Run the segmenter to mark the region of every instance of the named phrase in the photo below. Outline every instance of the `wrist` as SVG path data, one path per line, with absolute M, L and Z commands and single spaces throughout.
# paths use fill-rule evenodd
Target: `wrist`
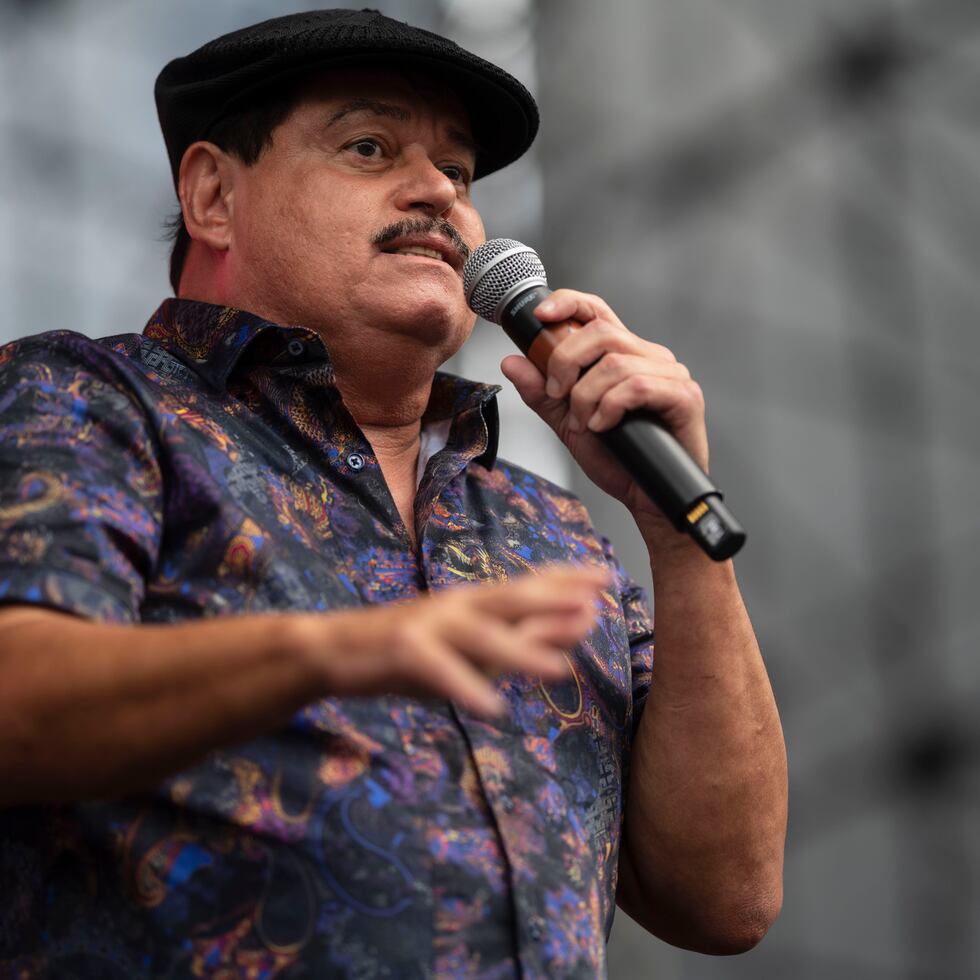
M 634 514 L 634 519 L 647 550 L 655 580 L 667 577 L 718 575 L 733 576 L 733 565 L 731 560 L 719 562 L 709 558 L 690 535 L 676 529 L 658 510 L 655 515 L 645 514 Z
M 272 625 L 273 631 L 270 642 L 293 664 L 298 665 L 306 682 L 310 687 L 314 697 L 325 697 L 332 693 L 336 685 L 333 670 L 336 659 L 336 629 L 323 629 L 323 615 L 307 613 L 288 613 L 274 618 Z M 336 614 L 332 614 L 329 619 L 334 620 Z
M 631 514 L 642 539 L 651 555 L 656 554 L 666 555 L 675 552 L 683 553 L 690 547 L 697 547 L 688 535 L 678 531 L 672 522 L 657 508 L 647 508 L 632 510 Z

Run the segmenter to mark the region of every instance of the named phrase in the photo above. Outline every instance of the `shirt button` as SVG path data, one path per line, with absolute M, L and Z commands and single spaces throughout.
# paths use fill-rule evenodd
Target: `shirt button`
M 536 942 L 540 942 L 543 936 L 543 928 L 540 920 L 535 917 L 531 919 L 528 928 L 528 933 L 531 939 Z
M 507 795 L 500 796 L 500 804 L 505 813 L 513 813 L 515 806 L 513 799 Z
M 303 355 L 305 350 L 305 345 L 301 340 L 295 339 L 288 341 L 287 348 L 288 353 L 294 357 L 299 357 Z
M 364 467 L 365 463 L 363 456 L 358 453 L 351 453 L 346 460 L 347 464 L 352 470 L 359 471 Z

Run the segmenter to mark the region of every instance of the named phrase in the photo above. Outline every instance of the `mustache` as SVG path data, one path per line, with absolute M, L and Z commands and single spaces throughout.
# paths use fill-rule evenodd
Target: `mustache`
M 416 217 L 392 223 L 384 227 L 374 236 L 373 245 L 382 246 L 402 236 L 415 235 L 425 235 L 435 233 L 448 240 L 452 246 L 458 253 L 463 263 L 469 258 L 471 250 L 455 227 L 445 219 Z

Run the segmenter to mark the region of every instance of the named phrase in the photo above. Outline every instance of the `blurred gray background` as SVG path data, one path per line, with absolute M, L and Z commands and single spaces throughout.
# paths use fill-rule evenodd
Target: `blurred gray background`
M 980 977 L 980 837 L 978 829 L 980 579 L 980 439 L 977 255 L 980 244 L 980 4 L 972 0 L 391 0 L 377 5 L 387 13 L 445 33 L 518 74 L 540 97 L 544 125 L 536 152 L 476 187 L 490 236 L 516 237 L 537 246 L 553 284 L 601 293 L 636 332 L 671 346 L 702 383 L 708 398 L 713 474 L 750 533 L 737 567 L 777 692 L 788 742 L 792 787 L 784 914 L 760 947 L 740 958 L 714 959 L 669 948 L 618 915 L 610 947 L 611 977 L 938 980 Z M 317 4 L 263 0 L 0 0 L 0 341 L 57 327 L 99 335 L 138 330 L 168 291 L 162 221 L 175 202 L 152 101 L 153 78 L 166 61 L 227 30 Z M 636 578 L 650 585 L 645 557 L 625 511 L 590 490 L 549 433 L 505 393 L 503 454 L 578 490 Z M 484 380 L 501 380 L 496 364 L 510 348 L 498 329 L 484 323 L 451 367 Z

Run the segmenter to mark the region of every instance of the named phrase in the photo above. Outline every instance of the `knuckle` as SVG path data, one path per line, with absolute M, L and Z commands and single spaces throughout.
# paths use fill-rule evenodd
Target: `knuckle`
M 406 606 L 406 614 L 399 625 L 404 636 L 413 644 L 424 643 L 438 631 L 446 613 L 446 609 L 442 603 L 425 601 L 417 610 L 414 606 Z
M 389 654 L 390 664 L 389 671 L 393 676 L 407 678 L 413 677 L 417 661 L 415 654 L 415 645 L 403 637 L 399 636 L 393 639 Z
M 652 346 L 653 350 L 657 355 L 661 359 L 671 363 L 677 363 L 677 358 L 673 351 L 666 346 L 654 343 Z
M 630 399 L 622 391 L 610 390 L 603 395 L 598 404 L 597 409 L 601 414 L 604 421 L 608 421 L 622 410 L 629 407 Z
M 492 590 L 494 583 L 467 581 L 463 581 L 453 585 L 444 591 L 438 593 L 429 600 L 433 607 L 438 611 L 440 618 L 470 615 L 473 610 L 480 607 Z
M 645 396 L 653 393 L 657 388 L 657 383 L 655 379 L 647 375 L 635 374 L 628 379 L 628 388 L 630 392 L 636 395 Z
M 402 664 L 405 660 L 413 658 L 415 650 L 425 645 L 421 642 L 422 627 L 417 622 L 405 620 L 395 626 L 391 639 L 393 656 L 397 664 Z
M 614 373 L 619 374 L 623 373 L 629 368 L 629 356 L 623 352 L 617 351 L 610 351 L 605 354 L 602 359 L 603 363 L 606 368 Z
M 440 662 L 442 657 L 438 654 L 429 643 L 414 643 L 411 648 L 405 651 L 399 665 L 404 676 L 426 684 L 431 684 L 432 678 L 443 672 L 444 668 Z

